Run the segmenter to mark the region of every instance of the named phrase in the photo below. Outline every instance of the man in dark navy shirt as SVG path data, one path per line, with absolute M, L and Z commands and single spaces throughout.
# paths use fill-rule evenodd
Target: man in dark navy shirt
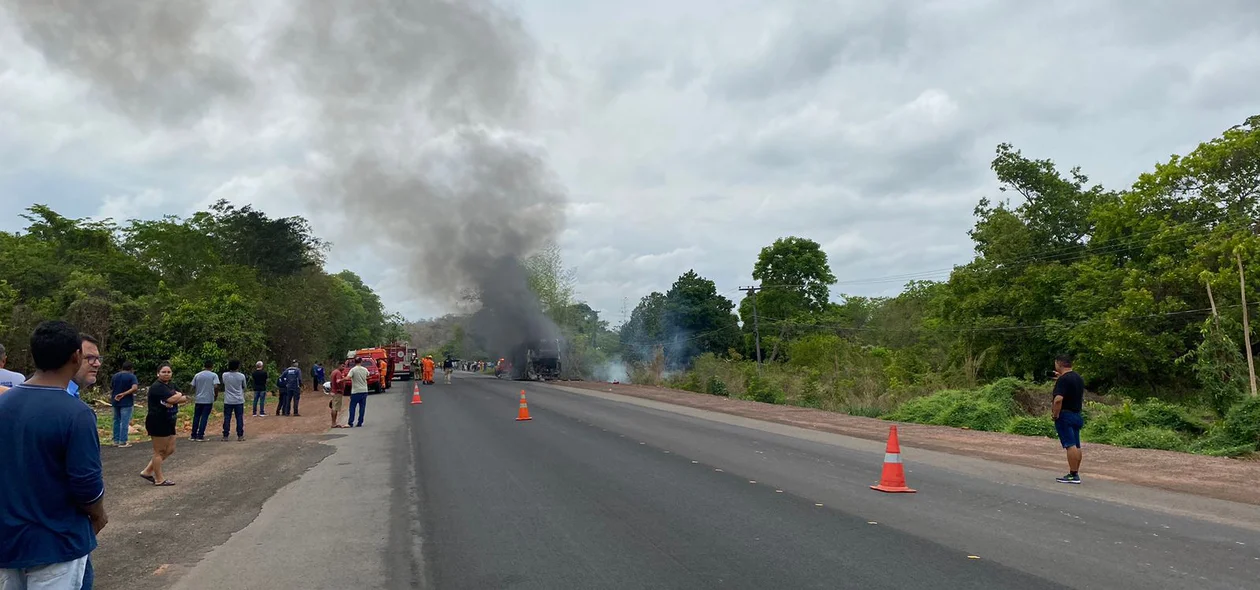
M 1066 451 L 1069 473 L 1065 476 L 1057 478 L 1058 483 L 1080 484 L 1081 480 L 1078 471 L 1082 458 L 1080 432 L 1083 426 L 1082 408 L 1085 386 L 1082 377 L 1072 369 L 1072 359 L 1064 354 L 1055 359 L 1055 381 L 1052 404 L 1052 416 L 1061 444 Z
M 64 321 L 40 323 L 31 337 L 30 352 L 37 370 L 27 382 L 0 395 L 0 478 L 0 587 L 81 589 L 90 552 L 96 547 L 96 534 L 108 523 L 103 504 L 104 486 L 95 416 L 83 402 L 66 394 L 66 388 L 83 363 L 79 331 Z

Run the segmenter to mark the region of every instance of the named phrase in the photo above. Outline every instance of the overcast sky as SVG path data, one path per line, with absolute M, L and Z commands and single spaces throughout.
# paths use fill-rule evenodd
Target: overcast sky
M 578 294 L 616 324 L 624 309 L 693 268 L 735 299 L 735 288 L 748 282 L 757 251 L 778 237 L 796 234 L 822 243 L 840 280 L 834 293 L 895 295 L 907 277 L 940 278 L 973 255 L 967 233 L 977 199 L 998 196 L 988 163 L 998 142 L 1011 142 L 1029 157 L 1052 158 L 1065 169 L 1078 164 L 1094 180 L 1119 189 L 1172 153 L 1183 153 L 1260 110 L 1260 1 L 1088 0 L 1038 3 L 984 0 L 922 2 L 705 0 L 674 1 L 518 0 L 510 4 L 541 49 L 537 109 L 529 126 L 568 193 L 567 224 L 560 238 L 567 263 L 576 270 Z M 328 270 L 354 269 L 381 293 L 387 305 L 412 319 L 442 314 L 445 307 L 403 281 L 402 270 L 366 262 L 365 252 L 334 231 L 342 212 L 316 209 L 300 193 L 311 126 L 277 93 L 250 117 L 213 112 L 176 130 L 137 127 L 71 73 L 46 64 L 0 7 L 0 198 L 8 213 L 0 218 L 0 230 L 20 230 L 19 210 L 40 201 L 71 217 L 155 218 L 165 214 L 185 215 L 220 198 L 256 206 L 273 216 L 307 215 L 320 235 L 334 241 Z

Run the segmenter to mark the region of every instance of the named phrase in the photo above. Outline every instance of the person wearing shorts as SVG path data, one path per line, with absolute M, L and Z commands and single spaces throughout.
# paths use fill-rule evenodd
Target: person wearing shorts
M 170 363 L 161 363 L 158 372 L 158 379 L 149 388 L 147 397 L 148 403 L 148 411 L 145 422 L 146 430 L 152 439 L 153 455 L 149 463 L 138 475 L 157 486 L 174 486 L 174 482 L 164 478 L 162 471 L 162 463 L 172 455 L 175 449 L 176 420 L 179 404 L 188 402 L 188 398 L 174 388 L 171 384 L 173 373 Z
M 1053 392 L 1052 415 L 1059 440 L 1066 453 L 1069 470 L 1069 474 L 1055 479 L 1060 483 L 1080 484 L 1081 480 L 1078 472 L 1082 458 L 1080 432 L 1083 427 L 1082 409 L 1085 386 L 1082 377 L 1072 369 L 1072 359 L 1064 354 L 1055 359 L 1055 384 Z

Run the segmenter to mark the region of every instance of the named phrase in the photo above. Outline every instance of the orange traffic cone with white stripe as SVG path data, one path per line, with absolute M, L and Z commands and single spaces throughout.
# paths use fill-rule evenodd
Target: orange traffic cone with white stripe
M 908 487 L 907 488 L 903 465 L 900 455 L 900 451 L 897 428 L 894 424 L 891 428 L 887 444 L 882 474 L 878 485 L 870 486 L 874 490 L 891 493 L 914 493 L 917 491 Z
M 419 389 L 419 384 L 417 383 L 413 385 L 413 394 L 411 402 L 412 405 L 421 404 L 422 402 Z
M 532 419 L 529 413 L 524 389 L 522 390 L 519 405 L 517 421 L 527 421 Z

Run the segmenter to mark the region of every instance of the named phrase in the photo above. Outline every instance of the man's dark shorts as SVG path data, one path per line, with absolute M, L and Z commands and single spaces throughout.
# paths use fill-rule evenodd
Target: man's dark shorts
M 1081 447 L 1080 435 L 1080 431 L 1083 426 L 1083 417 L 1079 413 L 1067 411 L 1061 411 L 1058 419 L 1054 422 L 1058 436 L 1063 448 Z

